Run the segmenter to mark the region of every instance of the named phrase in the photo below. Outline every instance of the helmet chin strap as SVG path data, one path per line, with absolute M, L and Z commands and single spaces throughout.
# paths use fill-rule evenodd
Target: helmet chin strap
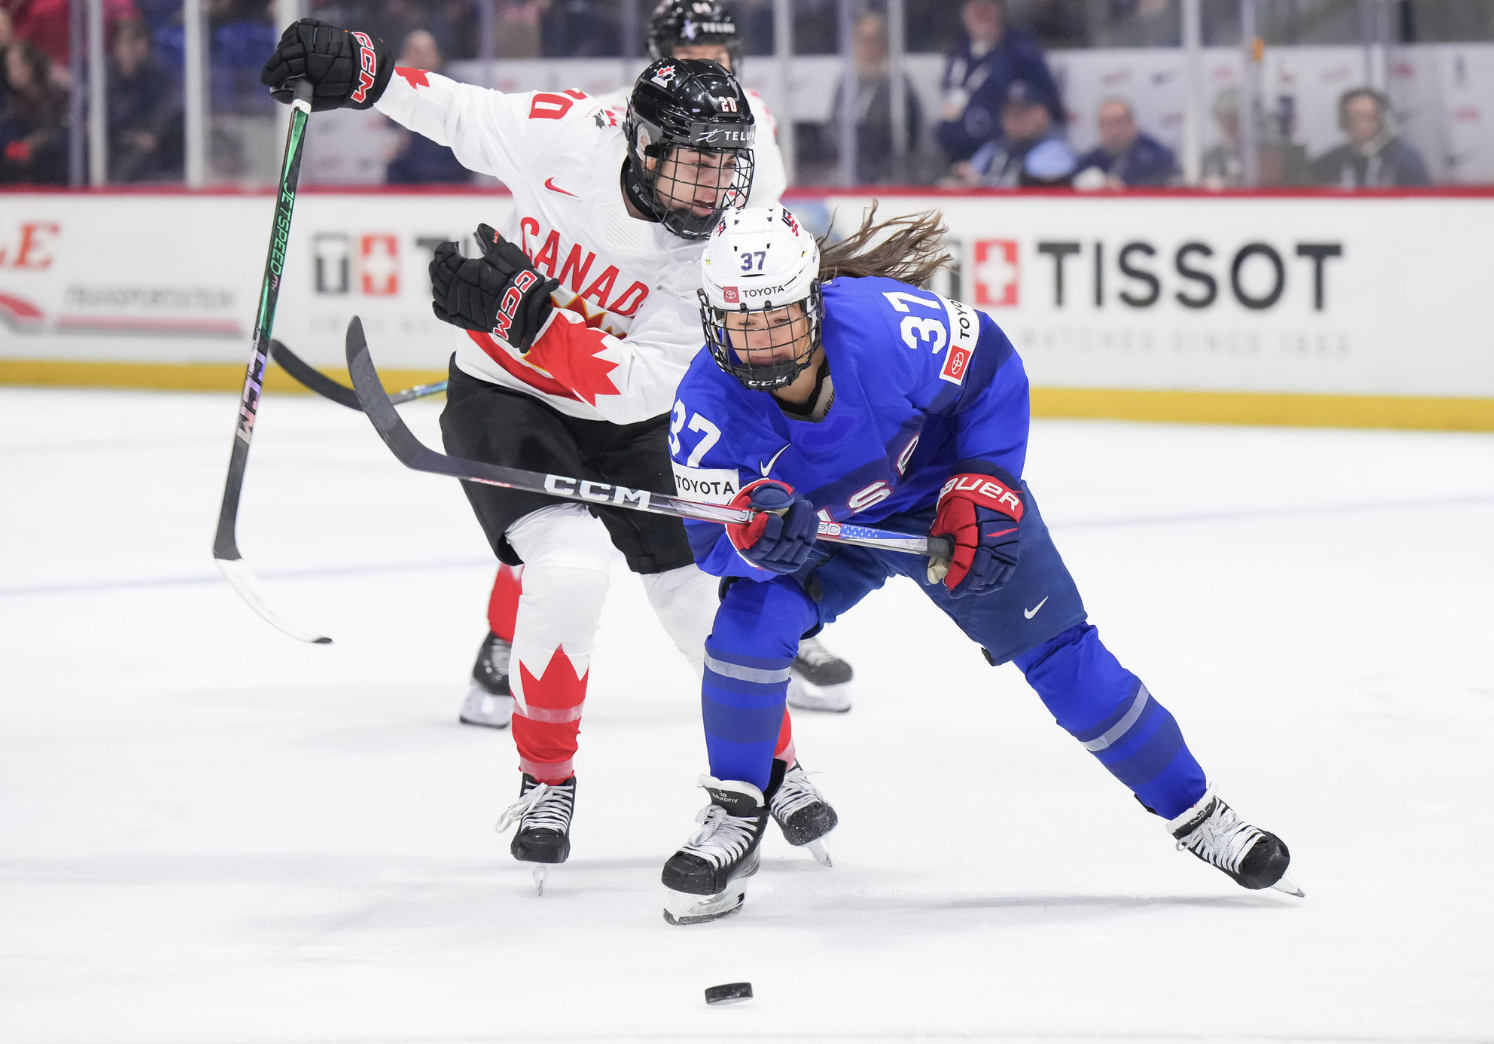
M 624 160 L 620 177 L 622 189 L 627 200 L 643 219 L 655 223 L 660 221 L 653 192 L 643 181 L 640 175 L 635 171 L 631 157 Z

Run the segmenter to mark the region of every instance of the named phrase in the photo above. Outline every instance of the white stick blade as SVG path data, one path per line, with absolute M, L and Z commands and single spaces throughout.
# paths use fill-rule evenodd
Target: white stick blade
M 242 558 L 232 560 L 215 557 L 215 562 L 231 585 L 249 606 L 255 610 L 262 618 L 284 633 L 299 640 L 314 644 L 331 644 L 331 639 L 290 623 L 270 609 L 259 582 Z

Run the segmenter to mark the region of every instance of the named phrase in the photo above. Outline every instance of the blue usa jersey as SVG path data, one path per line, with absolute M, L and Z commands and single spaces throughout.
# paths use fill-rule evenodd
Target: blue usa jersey
M 833 405 L 820 423 L 785 415 L 770 393 L 750 390 L 719 368 L 707 350 L 698 354 L 677 391 L 670 427 L 670 445 L 678 493 L 693 499 L 725 504 L 746 484 L 766 476 L 784 482 L 809 499 L 824 520 L 869 524 L 933 506 L 943 482 L 965 461 L 986 461 L 1021 477 L 1030 420 L 1027 377 L 1009 339 L 989 317 L 961 303 L 886 277 L 843 278 L 825 283 L 822 337 L 834 394 Z M 700 568 L 715 575 L 772 577 L 738 555 L 718 523 L 685 522 Z

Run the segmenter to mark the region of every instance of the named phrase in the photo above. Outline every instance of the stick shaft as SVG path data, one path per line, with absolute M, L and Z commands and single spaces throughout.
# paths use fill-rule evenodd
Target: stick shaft
M 749 523 L 757 513 L 752 510 L 699 502 L 657 492 L 641 490 L 562 475 L 546 474 L 447 456 L 425 446 L 403 422 L 383 388 L 366 343 L 360 320 L 356 316 L 349 324 L 345 343 L 348 367 L 360 405 L 386 444 L 407 467 L 477 483 L 543 494 L 562 499 L 718 523 Z M 899 533 L 869 526 L 819 521 L 819 539 L 911 554 L 951 557 L 952 548 L 948 538 Z
M 233 560 L 241 557 L 236 546 L 236 517 L 261 391 L 288 240 L 305 131 L 310 111 L 311 84 L 303 80 L 297 85 L 282 166 L 264 273 L 260 290 L 251 353 L 246 372 L 224 494 L 214 542 L 214 557 Z

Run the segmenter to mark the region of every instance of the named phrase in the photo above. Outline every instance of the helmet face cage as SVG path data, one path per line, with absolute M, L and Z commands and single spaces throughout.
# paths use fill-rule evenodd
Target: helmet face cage
M 740 41 L 734 19 L 724 5 L 714 0 L 661 0 L 650 17 L 647 42 L 650 58 L 655 61 L 672 57 L 676 47 L 719 46 L 725 49 L 731 61 L 734 75 L 740 72 Z
M 750 310 L 745 303 L 734 309 L 714 306 L 704 290 L 697 291 L 703 327 L 712 356 L 721 368 L 752 390 L 769 391 L 787 386 L 807 368 L 820 341 L 823 312 L 823 302 L 819 280 L 811 282 L 809 297 L 796 301 Z M 768 333 L 767 342 L 755 345 L 754 352 L 791 346 L 794 342 L 796 325 L 801 335 L 808 333 L 803 349 L 796 354 L 764 363 L 754 363 L 733 346 L 727 320 L 729 314 L 750 315 L 756 313 L 771 315 L 767 327 L 752 327 L 754 334 Z

